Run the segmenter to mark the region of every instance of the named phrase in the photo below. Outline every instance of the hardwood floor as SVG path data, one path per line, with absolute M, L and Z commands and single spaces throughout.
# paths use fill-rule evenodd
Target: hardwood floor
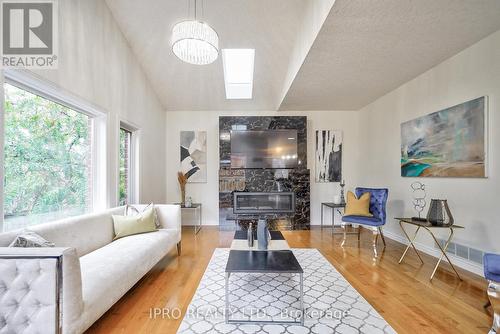
M 477 275 L 458 269 L 463 281 L 457 279 L 447 264 L 438 270 L 432 282 L 428 281 L 436 259 L 423 254 L 425 264 L 421 265 L 416 255 L 410 250 L 403 264 L 397 264 L 405 246 L 386 237 L 387 245 L 384 251 L 379 241 L 379 258 L 374 261 L 371 243 L 371 232 L 363 229 L 359 246 L 356 235 L 349 236 L 345 248 L 340 247 L 341 235 L 332 236 L 330 229 L 315 228 L 310 231 L 288 231 L 283 233 L 292 248 L 317 248 L 353 286 L 386 320 L 399 333 L 487 333 L 491 324 L 491 318 L 482 306 L 487 302 L 486 291 L 486 281 Z M 151 317 L 152 308 L 180 309 L 184 312 L 189 304 L 215 248 L 220 247 L 228 247 L 231 243 L 234 232 L 219 232 L 216 227 L 205 227 L 195 237 L 192 229 L 182 230 L 182 255 L 177 257 L 175 249 L 168 255 L 98 321 L 89 329 L 87 333 L 175 333 L 183 318 L 175 319 L 166 315 Z

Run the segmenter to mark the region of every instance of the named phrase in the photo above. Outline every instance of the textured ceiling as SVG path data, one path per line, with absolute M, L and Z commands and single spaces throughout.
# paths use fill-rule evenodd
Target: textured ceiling
M 337 0 L 333 6 L 305 60 L 280 106 L 280 110 L 357 110 L 452 56 L 490 34 L 500 29 L 500 0 Z
M 220 35 L 220 48 L 256 48 L 253 99 L 227 101 L 225 95 L 221 58 L 208 66 L 196 66 L 183 63 L 172 54 L 170 43 L 171 30 L 174 24 L 188 17 L 188 0 L 106 0 L 108 5 L 166 110 L 357 110 L 490 34 L 500 29 L 500 0 L 335 0 L 248 0 L 204 0 L 203 20 L 209 23 Z
M 253 100 L 226 100 L 221 56 L 211 65 L 199 66 L 186 64 L 177 59 L 172 53 L 170 44 L 171 30 L 174 24 L 188 17 L 188 0 L 150 0 L 146 1 L 128 0 L 106 0 L 108 5 L 120 27 L 145 71 L 164 107 L 168 110 L 276 110 L 279 105 L 283 82 L 287 73 L 289 52 L 293 47 L 298 28 L 297 24 L 306 5 L 306 0 L 208 0 L 203 2 L 204 11 L 202 19 L 211 25 L 219 34 L 220 48 L 256 48 L 253 96 Z M 200 0 L 198 6 L 202 4 Z

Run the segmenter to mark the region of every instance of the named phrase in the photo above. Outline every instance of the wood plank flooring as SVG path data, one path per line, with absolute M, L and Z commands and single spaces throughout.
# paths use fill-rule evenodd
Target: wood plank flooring
M 457 279 L 447 264 L 439 268 L 432 282 L 428 280 L 436 259 L 422 253 L 425 264 L 421 265 L 416 255 L 410 250 L 403 264 L 397 264 L 405 246 L 386 237 L 387 245 L 385 250 L 379 241 L 379 257 L 374 261 L 371 243 L 371 232 L 363 229 L 359 245 L 355 235 L 348 236 L 346 247 L 340 247 L 341 235 L 332 236 L 329 228 L 322 229 L 315 228 L 310 231 L 288 231 L 283 233 L 292 248 L 317 248 L 353 286 L 386 320 L 399 333 L 487 333 L 491 324 L 491 317 L 482 307 L 487 301 L 485 280 L 477 275 L 458 269 L 463 281 Z M 192 229 L 185 229 L 182 233 L 182 255 L 178 258 L 174 250 L 161 261 L 116 304 L 89 329 L 87 333 L 176 333 L 182 318 L 174 319 L 177 315 L 151 317 L 152 308 L 180 309 L 184 312 L 189 304 L 215 248 L 230 246 L 234 232 L 221 232 L 215 227 L 205 227 L 195 236 Z

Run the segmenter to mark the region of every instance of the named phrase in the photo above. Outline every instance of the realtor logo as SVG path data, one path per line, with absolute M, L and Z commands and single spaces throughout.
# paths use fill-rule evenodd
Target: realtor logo
M 2 67 L 43 68 L 56 68 L 57 64 L 57 57 L 56 53 L 57 47 L 57 4 L 55 0 L 43 1 L 32 0 L 28 2 L 22 1 L 7 1 L 5 0 L 1 2 L 2 15 Z

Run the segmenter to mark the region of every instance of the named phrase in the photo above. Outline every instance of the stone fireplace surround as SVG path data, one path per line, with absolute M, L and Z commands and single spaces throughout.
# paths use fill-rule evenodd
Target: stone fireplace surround
M 247 222 L 254 221 L 261 217 L 267 219 L 272 229 L 310 229 L 310 172 L 307 168 L 307 116 L 220 116 L 219 121 L 219 225 L 221 230 L 232 230 L 245 228 Z M 290 169 L 231 169 L 230 162 L 230 133 L 231 129 L 246 130 L 260 130 L 293 129 L 297 130 L 297 152 L 300 163 L 298 168 Z M 239 192 L 250 192 L 257 193 L 261 192 L 280 193 L 291 192 L 295 194 L 295 207 L 293 212 L 278 212 L 235 214 L 233 209 L 234 191 Z

